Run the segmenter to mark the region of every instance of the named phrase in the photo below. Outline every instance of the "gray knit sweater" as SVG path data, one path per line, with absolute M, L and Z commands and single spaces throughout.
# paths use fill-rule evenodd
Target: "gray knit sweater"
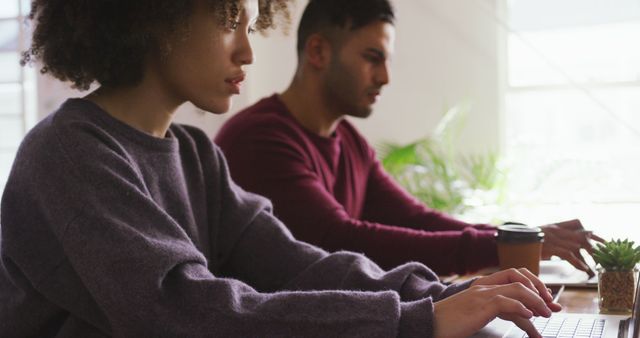
M 74 98 L 36 126 L 23 141 L 4 192 L 1 206 L 0 337 L 339 337 L 430 337 L 432 333 L 433 302 L 461 290 L 469 284 L 444 287 L 427 267 L 413 262 L 385 272 L 362 255 L 346 252 L 331 254 L 296 240 L 271 213 L 270 201 L 239 189 L 230 178 L 222 154 L 203 132 L 193 127 L 172 125 L 165 139 L 154 138 L 115 119 L 89 101 Z

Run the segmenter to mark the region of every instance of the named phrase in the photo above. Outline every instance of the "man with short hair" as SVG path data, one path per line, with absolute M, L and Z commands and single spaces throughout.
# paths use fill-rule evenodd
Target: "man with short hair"
M 290 86 L 284 93 L 263 99 L 230 119 L 215 139 L 228 159 L 233 178 L 245 189 L 268 197 L 273 201 L 276 215 L 288 225 L 297 238 L 333 251 L 345 249 L 364 253 L 386 269 L 408 261 L 421 261 L 440 274 L 463 273 L 497 265 L 495 230 L 492 226 L 467 224 L 429 208 L 411 196 L 385 173 L 372 148 L 344 116 L 368 118 L 383 88 L 390 80 L 389 57 L 393 52 L 395 35 L 393 10 L 388 0 L 312 0 L 305 10 L 298 29 L 298 66 Z M 600 239 L 583 230 L 578 220 L 543 227 L 546 235 L 543 256 L 556 255 L 566 259 L 581 270 L 590 271 L 579 253 L 581 247 L 591 249 L 589 238 Z

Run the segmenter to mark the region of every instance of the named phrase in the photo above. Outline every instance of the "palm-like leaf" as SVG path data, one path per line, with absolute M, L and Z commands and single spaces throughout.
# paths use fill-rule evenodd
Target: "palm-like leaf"
M 457 106 L 447 111 L 436 128 L 433 136 L 423 138 L 415 142 L 405 145 L 399 145 L 388 143 L 382 145 L 378 149 L 384 168 L 410 193 L 432 208 L 454 214 L 459 214 L 465 211 L 469 206 L 467 202 L 470 194 L 475 190 L 501 190 L 496 196 L 502 197 L 505 185 L 505 174 L 498 167 L 499 158 L 497 154 L 491 153 L 485 155 L 463 156 L 455 151 L 454 145 L 456 137 L 461 133 L 464 117 L 464 113 L 469 109 L 467 105 L 462 107 Z

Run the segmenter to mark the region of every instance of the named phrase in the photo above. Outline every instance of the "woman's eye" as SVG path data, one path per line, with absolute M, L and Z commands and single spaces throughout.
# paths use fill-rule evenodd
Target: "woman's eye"
M 248 33 L 251 34 L 255 33 L 257 31 L 255 27 L 251 26 L 249 26 L 248 29 Z

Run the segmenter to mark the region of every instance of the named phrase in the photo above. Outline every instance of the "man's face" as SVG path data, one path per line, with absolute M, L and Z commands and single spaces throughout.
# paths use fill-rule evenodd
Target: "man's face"
M 395 33 L 393 25 L 381 21 L 377 21 L 353 31 L 347 32 L 341 45 L 333 48 L 331 62 L 325 74 L 323 92 L 325 101 L 338 116 L 345 115 L 364 118 L 371 114 L 373 105 L 377 100 L 381 92 L 381 88 L 390 81 L 389 66 L 389 57 L 393 52 Z

